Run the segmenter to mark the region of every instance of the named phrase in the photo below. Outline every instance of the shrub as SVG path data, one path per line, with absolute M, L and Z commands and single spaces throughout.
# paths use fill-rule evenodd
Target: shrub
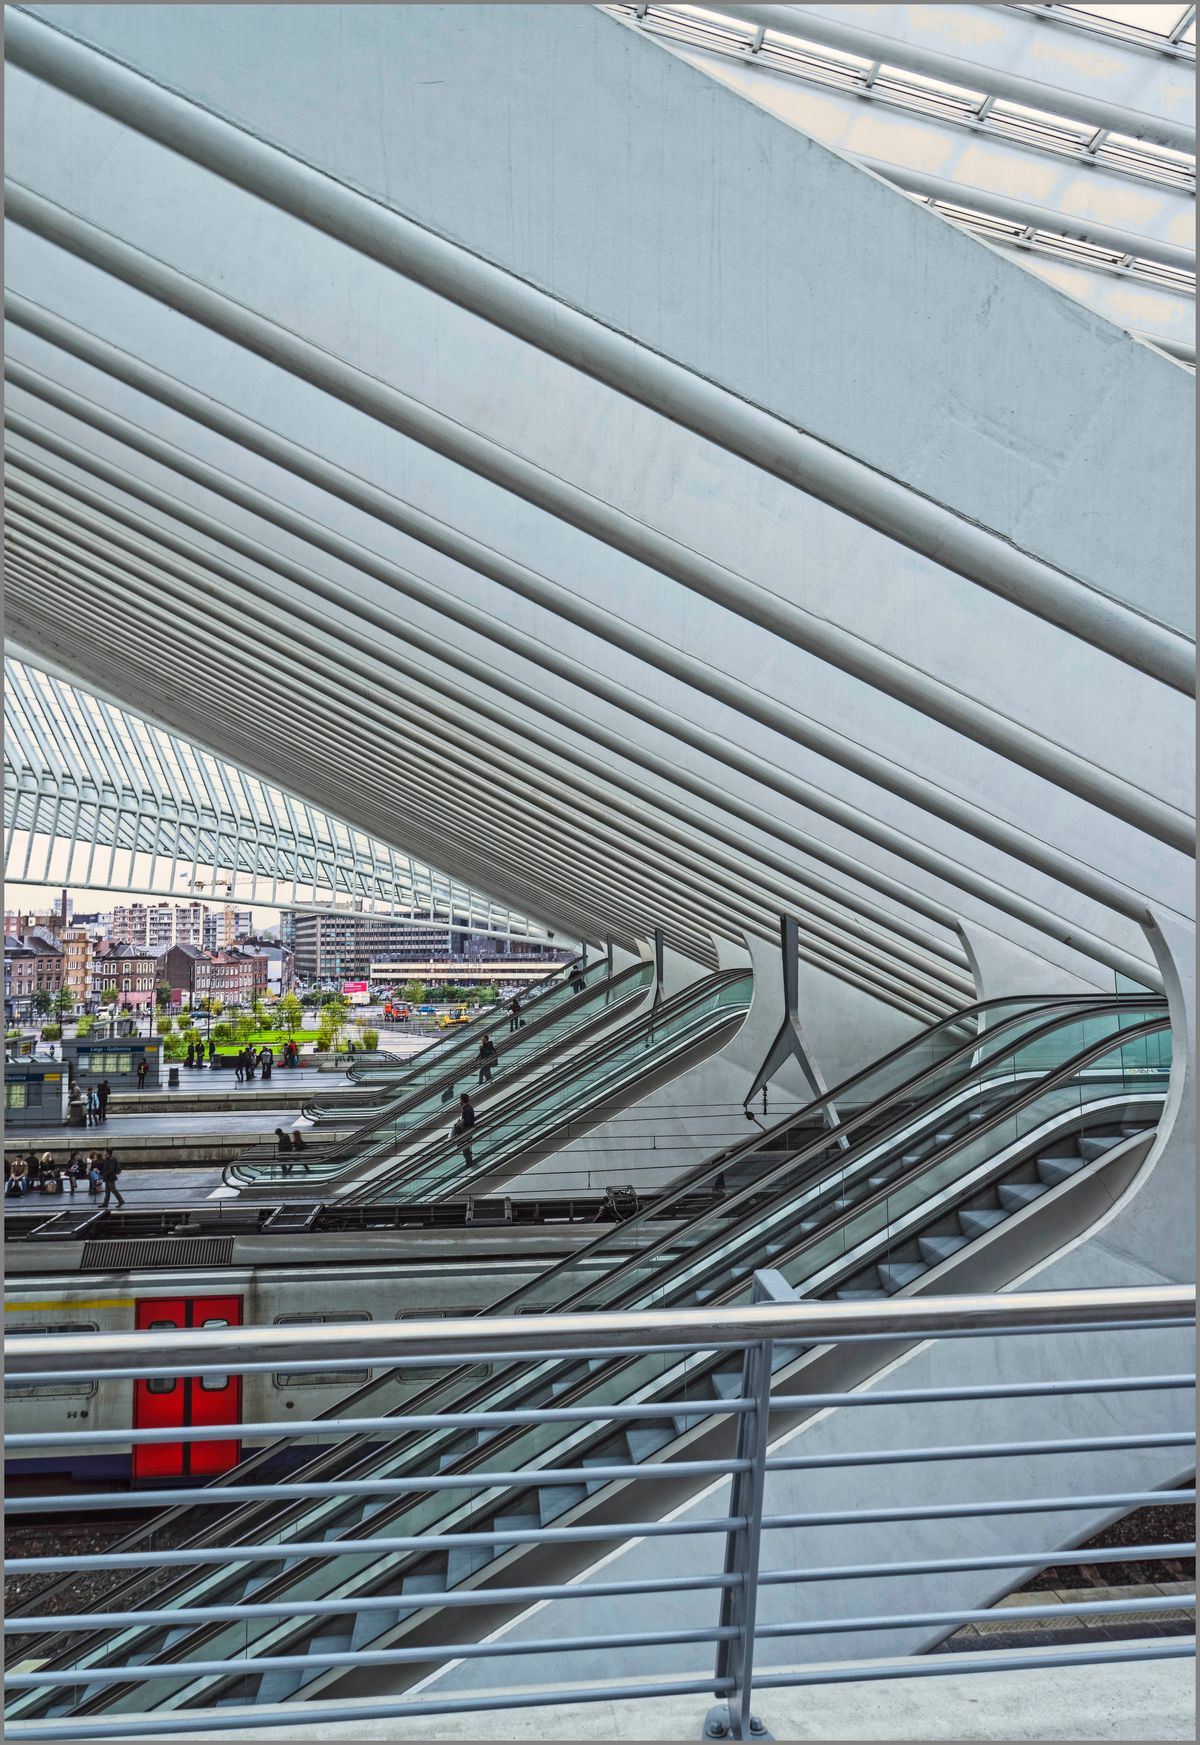
M 86 1038 L 90 1033 L 94 1023 L 93 1015 L 84 1014 L 78 1020 L 76 1026 L 76 1037 L 81 1040 Z
M 166 1061 L 174 1062 L 184 1059 L 186 1052 L 186 1045 L 183 1037 L 177 1034 L 165 1035 L 163 1046 L 163 1056 Z
M 235 1039 L 232 1025 L 225 1023 L 219 1023 L 212 1028 L 211 1039 L 218 1048 L 233 1043 Z
M 170 1034 L 174 1029 L 174 1019 L 168 1014 L 160 1010 L 155 1019 L 155 1028 L 156 1032 L 165 1036 Z
M 41 1033 L 41 1039 L 45 1041 L 56 1041 L 62 1038 L 62 1026 L 58 1023 L 47 1023 L 42 1026 Z
M 362 1046 L 369 1051 L 377 1050 L 379 1043 L 379 1031 L 373 1028 L 364 1028 L 361 1033 Z

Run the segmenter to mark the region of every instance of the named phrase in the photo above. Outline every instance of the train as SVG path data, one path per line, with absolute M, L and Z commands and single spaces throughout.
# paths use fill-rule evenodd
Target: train
M 114 1333 L 233 1326 L 272 1327 L 473 1316 L 534 1278 L 584 1237 L 583 1230 L 548 1242 L 529 1231 L 524 1253 L 519 1231 L 506 1232 L 503 1248 L 486 1232 L 410 1232 L 402 1241 L 408 1255 L 426 1249 L 426 1258 L 386 1258 L 401 1245 L 396 1236 L 377 1244 L 362 1232 L 352 1242 L 359 1256 L 376 1247 L 376 1257 L 353 1262 L 326 1258 L 282 1264 L 146 1265 L 105 1270 L 8 1272 L 5 1321 L 7 1335 Z M 78 1431 L 68 1446 L 36 1450 L 6 1462 L 7 1480 L 128 1485 L 196 1482 L 223 1472 L 272 1438 L 240 1434 L 240 1425 L 314 1418 L 379 1372 L 349 1366 L 335 1372 L 292 1370 L 236 1375 L 26 1384 L 8 1378 L 5 1384 L 6 1420 L 10 1433 Z M 179 1427 L 179 1442 L 95 1446 L 91 1432 Z M 188 1426 L 230 1426 L 229 1439 L 188 1440 Z M 415 1366 L 399 1397 L 428 1385 L 432 1371 Z M 317 1443 L 281 1449 L 281 1460 L 311 1455 Z M 46 1259 L 25 1254 L 26 1265 Z M 303 1252 L 303 1239 L 289 1248 Z

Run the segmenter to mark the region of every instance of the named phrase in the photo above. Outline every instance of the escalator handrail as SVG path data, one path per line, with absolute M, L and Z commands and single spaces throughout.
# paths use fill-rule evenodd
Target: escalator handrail
M 453 1081 L 461 1075 L 461 1062 L 434 1082 L 414 1087 L 397 1102 L 395 1092 L 383 1110 L 322 1154 L 324 1160 L 337 1156 L 339 1151 L 348 1155 L 353 1148 L 392 1121 L 400 1118 L 409 1108 L 449 1086 L 453 1091 Z M 556 1008 L 529 1022 L 524 1038 L 518 1031 L 511 1042 L 507 1041 L 497 1046 L 497 1061 L 502 1062 L 506 1051 L 518 1040 L 528 1040 L 562 1018 L 562 1008 Z M 644 972 L 646 966 L 640 962 L 627 966 L 590 988 L 581 991 L 581 995 L 597 997 Z M 257 1185 L 263 1178 L 255 1177 L 248 1182 L 236 1180 L 235 1173 L 250 1160 L 252 1149 L 224 1165 L 221 1179 L 228 1185 Z M 448 1056 L 442 1056 L 435 1062 L 427 1063 L 441 1070 Z M 415 1071 L 406 1075 L 405 1083 L 415 1075 Z M 471 1040 L 486 1033 L 480 1030 Z M 505 1012 L 503 1022 L 509 1021 Z
M 557 1069 L 539 1075 L 536 1080 L 512 1086 L 511 1094 L 490 1106 L 471 1131 L 475 1140 L 519 1117 L 532 1106 L 566 1086 L 583 1072 L 602 1064 L 606 1056 L 620 1054 L 658 1026 L 675 1019 L 719 991 L 750 975 L 749 968 L 717 971 L 691 984 L 649 1011 L 636 1015 L 616 1033 L 604 1036 L 570 1054 Z M 445 1136 L 398 1164 L 398 1184 L 420 1172 L 438 1158 L 461 1148 L 459 1139 Z M 352 1204 L 356 1196 L 352 1193 L 345 1197 Z

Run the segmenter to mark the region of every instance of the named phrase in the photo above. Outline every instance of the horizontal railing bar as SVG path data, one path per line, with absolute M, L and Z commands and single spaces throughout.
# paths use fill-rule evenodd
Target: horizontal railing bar
M 401 1434 L 410 1429 L 513 1427 L 551 1423 L 639 1421 L 666 1417 L 745 1413 L 753 1407 L 750 1399 L 736 1398 L 724 1401 L 691 1401 L 628 1405 L 589 1406 L 493 1411 L 405 1414 L 374 1418 L 329 1419 L 188 1426 L 188 1440 L 243 1440 L 283 1436 L 289 1439 L 312 1435 L 337 1435 L 384 1431 Z M 63 1432 L 26 1432 L 4 1435 L 4 1446 L 11 1449 L 70 1446 L 85 1435 L 89 1446 L 144 1445 L 180 1441 L 180 1427 L 158 1429 Z
M 658 1521 L 558 1528 L 510 1529 L 350 1540 L 284 1542 L 270 1545 L 187 1547 L 160 1551 L 7 1558 L 4 1567 L 13 1575 L 32 1573 L 71 1573 L 85 1569 L 142 1568 L 200 1564 L 233 1564 L 258 1561 L 285 1561 L 359 1555 L 384 1556 L 396 1552 L 521 1544 L 581 1543 L 641 1537 L 682 1537 L 694 1534 L 726 1533 L 747 1528 L 745 1516 L 698 1519 L 690 1522 Z
M 280 1543 L 267 1546 L 225 1546 L 117 1553 L 7 1558 L 4 1567 L 11 1573 L 67 1573 L 96 1568 L 136 1568 L 251 1561 L 281 1561 L 351 1555 L 381 1555 L 418 1549 L 521 1544 L 593 1542 L 641 1537 L 668 1537 L 741 1530 L 748 1524 L 743 1516 L 689 1521 L 624 1522 L 580 1527 L 494 1530 L 370 1539 Z M 1034 1498 L 762 1517 L 762 1530 L 802 1527 L 982 1517 L 1008 1514 L 1065 1512 L 1074 1510 L 1141 1506 L 1163 1501 L 1162 1491 L 1140 1491 L 1078 1497 Z M 1166 1492 L 1174 1503 L 1195 1502 L 1195 1490 Z
M 759 1572 L 759 1585 L 789 1585 L 823 1581 L 875 1579 L 884 1577 L 983 1571 L 992 1569 L 1065 1567 L 1085 1564 L 1154 1561 L 1195 1556 L 1196 1542 L 1192 1541 L 1145 1546 L 1062 1551 L 1053 1548 L 1039 1551 L 979 1555 L 956 1558 L 786 1569 Z
M 1088 1378 L 1050 1382 L 1007 1383 L 957 1387 L 772 1395 L 771 1410 L 788 1410 L 811 1406 L 858 1406 L 929 1403 L 947 1403 L 1071 1394 L 1096 1394 L 1195 1388 L 1197 1376 L 1183 1372 L 1130 1378 Z M 601 1354 L 594 1348 L 580 1350 L 504 1352 L 504 1362 L 580 1359 L 682 1353 L 678 1346 L 646 1346 L 609 1347 Z M 4 1386 L 11 1392 L 40 1385 L 96 1382 L 95 1369 L 23 1372 L 18 1380 L 9 1378 Z M 188 1368 L 187 1377 L 278 1372 L 280 1360 L 260 1362 L 214 1363 Z M 432 1368 L 446 1366 L 446 1356 L 405 1357 L 401 1365 L 370 1353 L 355 1357 L 357 1368 Z M 174 1379 L 180 1375 L 178 1364 L 105 1370 L 103 1380 Z M 347 1359 L 304 1359 L 303 1373 L 339 1371 L 347 1367 Z M 710 1351 L 745 1349 L 740 1342 L 696 1348 Z M 461 1361 L 465 1367 L 473 1360 L 464 1356 Z M 1153 1325 L 1184 1325 L 1183 1321 Z
M 917 1628 L 974 1623 L 1084 1616 L 1137 1615 L 1184 1609 L 1195 1604 L 1195 1594 L 1173 1596 L 1073 1603 L 1057 1602 L 1040 1605 L 988 1608 L 959 1611 L 883 1615 L 863 1618 L 845 1617 L 820 1620 L 797 1620 L 758 1626 L 755 1633 L 759 1638 L 786 1637 L 797 1635 L 868 1632 L 893 1628 Z
M 227 1731 L 244 1723 L 256 1727 L 295 1727 L 301 1717 L 306 1725 L 409 1717 L 423 1715 L 502 1711 L 577 1703 L 707 1694 L 724 1695 L 734 1687 L 733 1678 L 711 1676 L 701 1679 L 614 1684 L 471 1695 L 429 1700 L 383 1702 L 305 1703 L 301 1714 L 296 1705 L 257 1705 L 242 1712 L 229 1706 L 207 1711 L 184 1710 L 100 1721 L 63 1717 L 64 1725 L 9 1723 L 5 1729 L 7 1740 L 45 1741 L 168 1736 L 190 1732 Z
M 973 1656 L 962 1654 L 929 1656 L 929 1660 L 895 1661 L 874 1665 L 861 1663 L 852 1667 L 822 1666 L 796 1672 L 764 1670 L 755 1665 L 754 1688 L 783 1688 L 846 1683 L 864 1683 L 892 1679 L 1008 1671 L 1035 1671 L 1077 1666 L 1194 1657 L 1195 1649 L 1191 1641 L 1166 1638 L 1153 1644 L 1111 1642 L 1098 1649 L 1079 1652 L 1035 1650 L 1026 1652 L 1002 1649 L 993 1655 Z
M 850 1393 L 811 1393 L 771 1396 L 771 1410 L 788 1410 L 811 1406 L 863 1406 L 971 1401 L 1065 1395 L 1195 1388 L 1195 1374 L 1176 1373 L 1130 1378 L 1091 1378 L 1075 1380 L 994 1384 L 975 1386 L 886 1390 L 860 1389 Z
M 1196 1490 L 1183 1491 L 1140 1491 L 1088 1496 L 1013 1499 L 1009 1500 L 814 1513 L 762 1516 L 762 1530 L 817 1526 L 950 1519 L 1008 1514 L 1057 1512 L 1093 1508 L 1144 1506 L 1162 1502 L 1167 1494 L 1173 1503 L 1195 1502 Z
M 539 1316 L 535 1341 L 549 1353 L 567 1345 L 602 1351 L 614 1342 L 640 1347 L 647 1343 L 707 1351 L 722 1343 L 833 1341 L 860 1335 L 935 1337 L 940 1333 L 987 1332 L 1037 1326 L 1105 1326 L 1128 1313 L 1147 1326 L 1196 1311 L 1193 1286 L 1159 1287 L 833 1302 L 771 1303 L 712 1309 L 631 1310 L 605 1314 L 580 1313 Z M 166 1333 L 119 1333 L 99 1339 L 92 1335 L 18 1336 L 11 1341 L 9 1361 L 11 1375 L 72 1365 L 97 1370 L 160 1362 L 165 1350 L 174 1353 L 181 1369 L 212 1358 L 232 1370 L 239 1350 L 252 1361 L 296 1351 L 339 1358 L 375 1348 L 402 1365 L 406 1355 L 464 1354 L 477 1360 L 487 1353 L 529 1349 L 530 1317 L 499 1316 L 429 1322 L 383 1322 L 298 1329 L 271 1327 Z
M 300 1612 L 295 1600 L 121 1612 L 49 1615 L 38 1617 L 15 1616 L 3 1619 L 2 1629 L 4 1634 L 59 1632 L 106 1627 L 233 1621 L 255 1618 L 340 1615 L 348 1609 L 345 1599 L 320 1600 L 306 1599 Z M 580 1599 L 694 1591 L 713 1591 L 737 1586 L 741 1579 L 736 1573 L 611 1582 L 590 1583 L 585 1587 L 574 1584 L 420 1592 L 420 1606 L 473 1606 L 560 1599 Z M 395 1612 L 396 1595 L 355 1597 L 355 1612 Z
M 492 1358 L 535 1361 L 676 1353 L 683 1355 L 745 1350 L 744 1340 L 711 1338 L 696 1344 L 600 1346 L 569 1350 L 481 1353 L 475 1349 L 421 1356 L 346 1353 L 336 1359 L 280 1358 L 256 1363 L 227 1360 L 206 1364 L 179 1361 L 169 1365 L 95 1369 L 15 1370 L 5 1378 L 5 1392 L 19 1396 L 21 1388 L 43 1385 L 204 1375 L 266 1373 L 294 1369 L 306 1372 L 337 1371 L 348 1367 L 388 1369 L 471 1366 Z M 1189 1329 L 1195 1324 L 1191 1315 L 1165 1318 L 957 1329 L 951 1328 L 923 1334 L 921 1338 L 968 1339 L 1092 1332 L 1101 1324 L 1105 1332 Z M 1011 1388 L 998 1387 L 992 1392 L 972 1389 L 884 1394 L 869 1399 L 860 1394 L 794 1395 L 773 1396 L 769 1409 L 785 1409 L 804 1404 L 878 1404 L 928 1400 L 1019 1397 L 1039 1391 L 1038 1384 L 1012 1384 Z M 900 1333 L 839 1334 L 836 1339 L 810 1342 L 814 1350 L 818 1344 L 859 1345 L 894 1342 Z M 1114 1381 L 1108 1391 L 1122 1391 L 1143 1386 L 1138 1382 Z M 6 1343 L 9 1356 L 26 1335 L 10 1335 Z M 1063 1392 L 1049 1384 L 1041 1384 L 1040 1392 Z M 37 1339 L 37 1348 L 44 1352 L 50 1340 Z M 1182 1380 L 1178 1385 L 1195 1385 L 1195 1377 Z
M 593 1347 L 550 1352 L 534 1350 L 503 1352 L 504 1363 L 535 1362 L 550 1360 L 591 1360 L 599 1356 L 628 1357 L 679 1352 L 675 1345 L 616 1345 L 601 1352 Z M 356 1354 L 352 1362 L 356 1368 L 385 1369 L 403 1368 L 426 1369 L 444 1367 L 450 1363 L 466 1365 L 479 1360 L 466 1356 L 452 1359 L 446 1355 L 405 1356 L 398 1363 L 394 1354 L 385 1357 L 372 1353 Z M 276 1360 L 221 1362 L 189 1366 L 186 1376 L 268 1374 L 300 1367 L 296 1361 Z M 9 1389 L 73 1382 L 94 1382 L 98 1379 L 95 1369 L 56 1370 L 45 1372 L 22 1372 L 19 1381 L 9 1377 L 4 1386 Z M 182 1372 L 177 1364 L 104 1369 L 104 1381 L 175 1378 Z M 303 1373 L 337 1372 L 350 1366 L 347 1358 L 304 1358 Z M 742 1350 L 741 1342 L 733 1341 L 728 1344 L 705 1348 Z M 25 1337 L 14 1333 L 10 1339 Z
M 520 1655 L 719 1642 L 738 1636 L 736 1625 L 673 1631 L 551 1638 L 529 1642 L 506 1639 L 497 1642 L 440 1644 L 432 1655 L 429 1645 L 395 1649 L 340 1651 L 191 1662 L 140 1663 L 125 1667 L 91 1667 L 62 1671 L 5 1674 L 4 1685 L 12 1690 L 52 1686 L 151 1682 L 161 1678 L 196 1678 L 252 1672 L 304 1670 L 320 1666 L 325 1668 L 419 1664 L 432 1659 L 488 1659 Z M 423 1609 L 419 1595 L 411 1610 Z M 353 1611 L 352 1601 L 342 1610 Z
M 53 1495 L 8 1498 L 6 1514 L 35 1514 L 99 1509 L 168 1508 L 185 1504 L 215 1505 L 262 1500 L 320 1498 L 335 1496 L 391 1496 L 418 1492 L 537 1484 L 560 1485 L 645 1479 L 660 1476 L 703 1477 L 720 1476 L 749 1469 L 749 1461 L 731 1459 L 665 1463 L 655 1462 L 572 1468 L 530 1468 L 523 1471 L 484 1471 L 401 1478 L 218 1486 L 190 1489 L 139 1490 L 130 1492 Z
M 903 1464 L 921 1460 L 944 1461 L 1158 1448 L 1193 1445 L 1195 1431 L 1149 1433 L 1140 1437 L 1126 1436 L 1050 1439 L 991 1444 L 912 1447 L 889 1450 L 846 1451 L 826 1456 L 767 1457 L 765 1464 L 767 1471 L 796 1471 L 889 1464 Z

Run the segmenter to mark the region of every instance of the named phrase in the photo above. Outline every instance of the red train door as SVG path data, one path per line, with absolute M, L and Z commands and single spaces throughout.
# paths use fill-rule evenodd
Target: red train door
M 241 1452 L 238 1439 L 194 1440 L 186 1434 L 189 1427 L 241 1423 L 241 1377 L 235 1374 L 194 1377 L 145 1378 L 134 1381 L 134 1429 L 180 1428 L 181 1441 L 133 1446 L 133 1475 L 135 1479 L 159 1479 L 167 1477 L 205 1477 L 225 1470 L 236 1463 Z M 180 1329 L 240 1326 L 242 1299 L 228 1296 L 192 1298 L 174 1296 L 137 1302 L 136 1330 L 165 1332 Z

